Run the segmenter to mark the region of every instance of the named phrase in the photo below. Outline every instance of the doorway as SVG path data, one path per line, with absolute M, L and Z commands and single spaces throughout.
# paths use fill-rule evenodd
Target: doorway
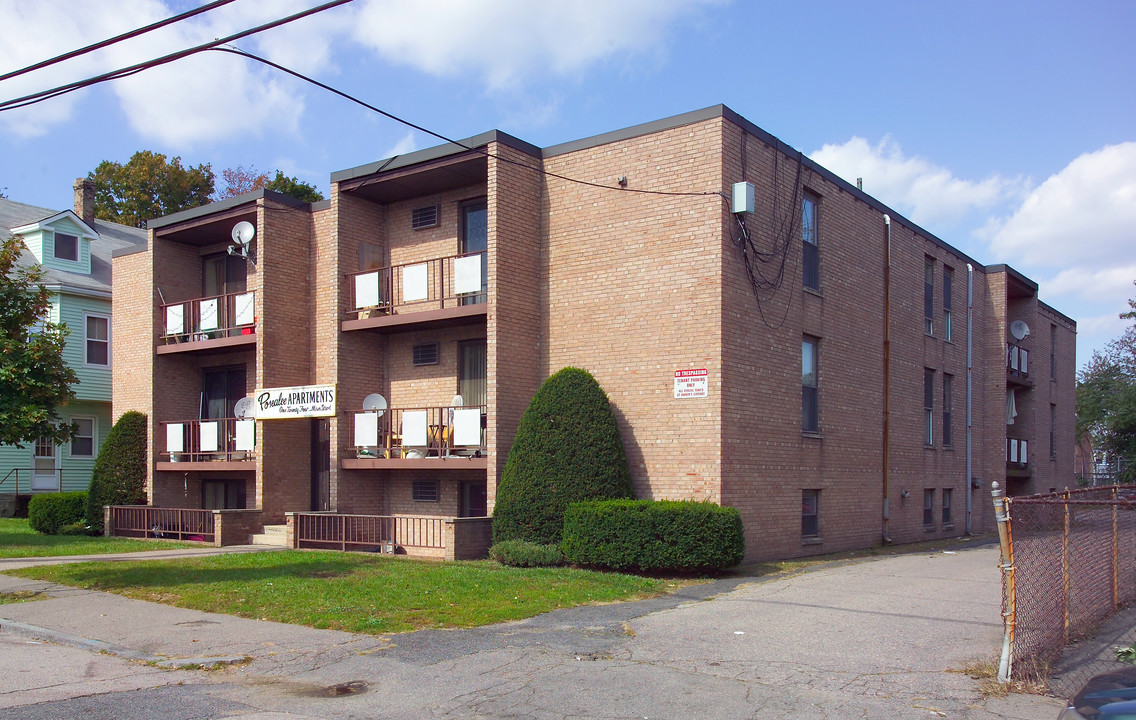
M 468 305 L 479 304 L 487 302 L 487 249 L 488 245 L 487 204 L 484 200 L 463 204 L 462 211 L 461 246 L 460 250 L 462 254 L 481 252 L 481 293 L 472 293 L 461 298 L 461 305 Z
M 325 418 L 312 418 L 311 423 L 311 444 L 310 461 L 311 477 L 310 510 L 316 512 L 323 512 L 330 511 L 330 421 Z
M 225 253 L 219 253 L 202 257 L 202 298 L 222 297 L 218 303 L 218 326 L 222 329 L 229 329 L 228 334 L 235 334 L 239 332 L 231 329 L 233 319 L 229 317 L 230 301 L 221 296 L 245 292 L 247 288 L 247 261 L 243 258 Z
M 485 517 L 487 513 L 487 484 L 484 480 L 474 482 L 462 482 L 460 487 L 459 510 L 459 517 Z
M 58 447 L 51 438 L 41 438 L 36 441 L 34 448 L 33 469 L 29 487 L 33 491 L 56 491 L 60 490 L 58 456 Z

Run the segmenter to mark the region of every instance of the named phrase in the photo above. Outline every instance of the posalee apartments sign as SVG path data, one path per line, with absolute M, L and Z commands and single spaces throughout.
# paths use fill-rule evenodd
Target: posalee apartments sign
M 258 389 L 253 396 L 256 420 L 287 419 L 309 417 L 327 417 L 335 415 L 336 399 L 335 385 L 313 385 L 291 387 Z

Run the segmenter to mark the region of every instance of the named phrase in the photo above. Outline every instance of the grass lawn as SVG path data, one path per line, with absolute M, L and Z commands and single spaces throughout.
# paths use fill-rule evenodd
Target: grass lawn
M 403 632 L 423 628 L 464 628 L 526 618 L 558 608 L 649 597 L 672 591 L 690 580 L 673 580 L 563 568 L 511 568 L 489 561 L 447 563 L 325 551 L 281 551 L 172 560 L 74 564 L 21 569 L 10 574 L 121 594 L 133 598 L 244 617 L 371 634 Z
M 198 545 L 168 541 L 146 540 L 84 536 L 54 535 L 43 535 L 29 527 L 27 519 L 11 518 L 0 518 L 0 558 L 9 558 L 76 555 L 155 550 L 183 547 L 198 547 Z

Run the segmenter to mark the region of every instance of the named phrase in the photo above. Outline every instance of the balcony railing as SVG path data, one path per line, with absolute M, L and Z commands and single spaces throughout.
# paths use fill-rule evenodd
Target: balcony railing
M 172 344 L 254 334 L 256 321 L 255 310 L 255 292 L 248 291 L 161 305 L 162 328 L 161 339 L 166 344 Z
M 1012 344 L 1007 345 L 1006 361 L 1007 373 L 1013 376 L 1017 376 L 1023 378 L 1028 378 L 1029 373 L 1028 362 L 1028 350 L 1018 345 Z
M 437 517 L 348 515 L 329 513 L 295 513 L 295 531 L 294 546 L 300 548 L 315 548 L 349 550 L 386 550 L 391 553 L 396 548 L 444 548 L 444 518 Z
M 1031 473 L 1028 461 L 1028 441 L 1024 439 L 1010 438 L 1006 438 L 1006 462 L 1007 476 L 1012 477 L 1029 477 Z
M 486 405 L 474 406 L 404 408 L 392 408 L 382 411 L 358 411 L 352 414 L 354 446 L 348 450 L 361 459 L 410 459 L 456 457 L 483 457 L 486 452 Z
M 222 418 L 214 419 L 175 421 L 164 421 L 166 444 L 164 458 L 171 462 L 246 461 L 254 459 L 256 440 L 255 421 L 250 419 Z
M 353 306 L 346 311 L 348 319 L 363 319 L 380 315 L 393 315 L 402 313 L 442 309 L 468 305 L 484 304 L 487 300 L 485 266 L 486 252 L 477 252 L 433 259 L 421 262 L 397 265 L 349 274 L 348 279 L 353 289 Z

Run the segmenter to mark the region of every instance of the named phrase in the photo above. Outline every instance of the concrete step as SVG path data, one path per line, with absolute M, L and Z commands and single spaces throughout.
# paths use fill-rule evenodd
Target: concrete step
M 287 547 L 287 532 L 286 525 L 265 525 L 261 533 L 250 535 L 250 544 L 257 545 L 279 547 Z

